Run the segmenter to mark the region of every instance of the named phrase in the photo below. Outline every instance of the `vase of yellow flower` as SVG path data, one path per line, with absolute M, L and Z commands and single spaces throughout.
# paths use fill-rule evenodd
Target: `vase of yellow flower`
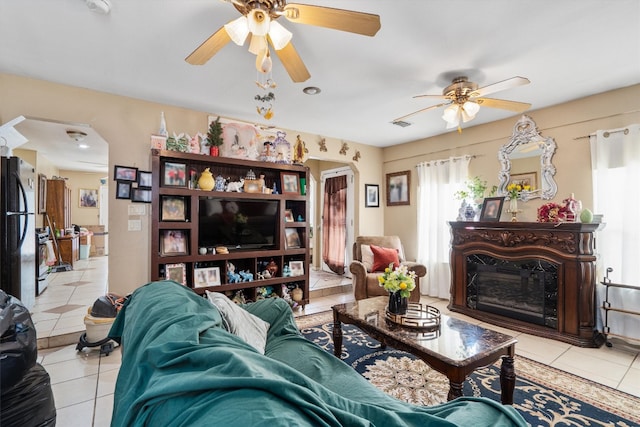
M 522 191 L 531 191 L 531 185 L 512 182 L 507 187 L 507 193 L 509 197 L 509 207 L 508 212 L 512 214 L 511 222 L 517 222 L 518 204 L 518 200 L 520 197 Z
M 416 275 L 413 271 L 409 271 L 407 266 L 402 265 L 395 268 L 392 262 L 385 270 L 383 274 L 378 278 L 380 286 L 389 292 L 389 301 L 387 309 L 390 313 L 402 315 L 406 313 L 408 305 L 408 299 L 411 293 L 415 288 L 415 283 Z

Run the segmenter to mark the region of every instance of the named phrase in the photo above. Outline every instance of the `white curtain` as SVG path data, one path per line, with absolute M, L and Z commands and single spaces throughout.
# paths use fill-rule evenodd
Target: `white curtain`
M 607 268 L 612 268 L 609 278 L 614 282 L 638 287 L 638 289 L 629 289 L 609 288 L 609 301 L 612 307 L 640 312 L 640 229 L 638 225 L 638 214 L 640 210 L 640 193 L 636 188 L 640 182 L 640 125 L 630 125 L 625 128 L 600 131 L 590 137 L 594 196 L 594 213 L 603 214 L 604 227 L 597 235 L 597 247 L 598 258 L 597 281 L 601 281 Z M 610 311 L 608 324 L 612 333 L 640 339 L 640 316 L 627 315 Z M 597 291 L 599 308 L 604 298 L 604 286 L 598 284 Z M 600 309 L 598 315 L 599 330 L 602 325 L 605 311 Z
M 454 198 L 454 193 L 462 188 L 468 177 L 468 169 L 471 157 L 467 156 L 421 163 L 417 165 L 418 181 L 418 208 L 417 212 L 418 250 L 417 261 L 427 266 L 427 276 L 420 281 L 420 294 L 448 299 L 450 295 L 450 229 L 448 222 L 456 219 L 460 205 L 460 201 Z

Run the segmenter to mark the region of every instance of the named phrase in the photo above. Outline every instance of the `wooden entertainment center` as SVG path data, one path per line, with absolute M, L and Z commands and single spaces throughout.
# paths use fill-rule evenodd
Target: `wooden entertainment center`
M 255 300 L 261 290 L 270 286 L 278 296 L 300 289 L 303 295 L 297 304 L 306 305 L 309 301 L 309 206 L 305 183 L 309 182 L 309 169 L 303 166 L 211 156 L 152 149 L 152 195 L 151 280 L 177 279 L 197 293 L 204 294 L 206 290 L 233 294 L 241 290 L 246 300 Z M 220 176 L 231 182 L 239 182 L 251 170 L 267 189 L 265 193 L 258 190 L 259 186 L 244 187 L 245 191 L 207 191 L 196 188 L 198 179 L 207 167 L 215 177 Z M 214 243 L 211 236 L 214 229 L 219 233 L 227 231 L 237 237 L 237 241 Z M 285 179 L 297 181 L 297 192 L 283 191 L 282 184 Z M 206 272 L 220 285 L 203 286 L 202 278 Z M 179 236 L 177 249 L 167 247 L 167 239 Z M 228 272 L 237 274 L 241 272 L 246 276 L 239 281 L 229 280 Z M 283 271 L 292 266 L 302 266 L 303 270 L 295 269 L 292 274 L 283 276 Z M 270 277 L 258 279 L 267 268 L 276 272 Z M 230 222 L 222 226 L 221 215 L 228 211 Z M 176 215 L 168 209 L 176 206 L 181 206 Z M 278 194 L 268 192 L 275 187 Z
M 496 325 L 585 347 L 595 347 L 601 344 L 595 328 L 595 279 L 596 259 L 594 233 L 601 224 L 569 223 L 491 222 L 450 222 L 451 232 L 451 296 L 449 309 Z M 541 307 L 537 315 L 519 314 L 526 302 L 494 308 L 491 302 L 484 304 L 489 309 L 482 309 L 481 299 L 484 295 L 477 290 L 482 286 L 494 286 L 501 297 L 510 291 L 505 287 L 511 287 L 511 293 L 519 300 L 524 295 L 537 291 L 540 295 L 531 297 L 535 306 L 538 297 Z M 485 273 L 484 282 L 478 278 Z

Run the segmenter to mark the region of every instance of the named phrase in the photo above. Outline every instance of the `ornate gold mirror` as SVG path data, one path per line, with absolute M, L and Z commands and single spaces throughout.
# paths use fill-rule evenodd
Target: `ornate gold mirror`
M 520 193 L 519 199 L 523 201 L 539 198 L 546 200 L 552 199 L 557 194 L 557 185 L 554 179 L 556 170 L 551 161 L 556 148 L 556 144 L 553 138 L 541 136 L 534 121 L 530 117 L 523 115 L 514 126 L 512 135 L 508 142 L 501 147 L 498 153 L 501 169 L 498 176 L 499 180 L 498 195 L 508 197 L 507 187 L 512 181 L 531 185 L 532 191 L 524 191 Z

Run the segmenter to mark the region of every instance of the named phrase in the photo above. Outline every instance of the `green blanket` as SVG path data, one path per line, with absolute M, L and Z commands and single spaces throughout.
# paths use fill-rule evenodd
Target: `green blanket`
M 265 354 L 260 354 L 252 347 L 223 328 L 220 314 L 210 302 L 175 282 L 165 281 L 150 283 L 136 290 L 127 301 L 117 317 L 109 335 L 122 343 L 122 362 L 116 385 L 112 421 L 112 426 L 270 426 L 526 426 L 525 422 L 513 408 L 485 399 L 461 398 L 449 403 L 432 407 L 420 407 L 407 404 L 386 395 L 341 361 L 299 335 L 289 305 L 278 299 L 267 299 L 243 307 L 270 323 Z

